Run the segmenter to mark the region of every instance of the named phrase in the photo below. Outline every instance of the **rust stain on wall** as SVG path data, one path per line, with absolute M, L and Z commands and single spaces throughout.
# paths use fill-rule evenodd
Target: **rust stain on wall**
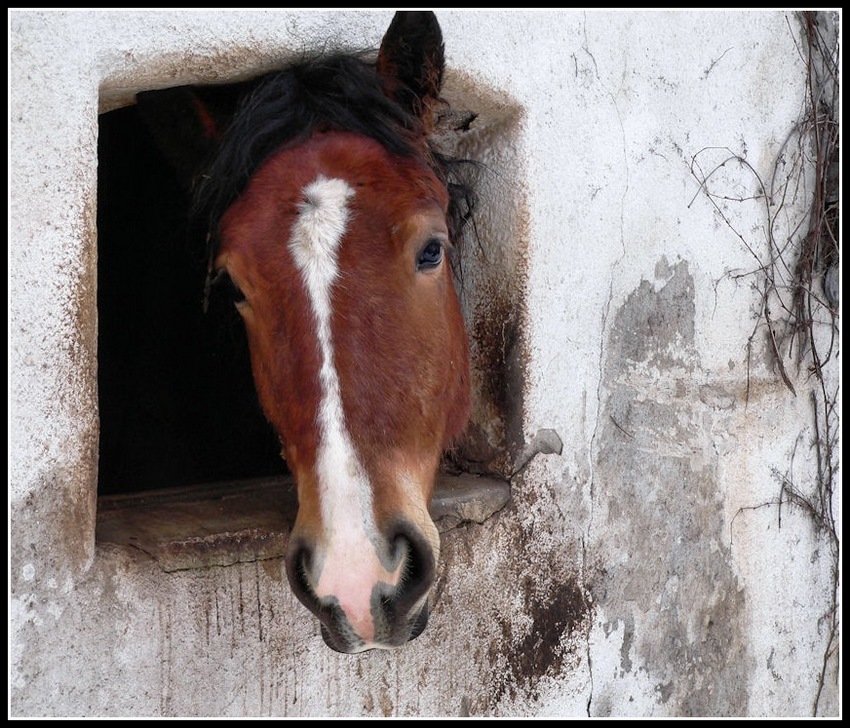
M 490 660 L 493 665 L 504 662 L 504 669 L 493 675 L 492 698 L 494 705 L 507 695 L 514 699 L 520 692 L 536 701 L 539 697 L 539 679 L 547 675 L 555 677 L 569 664 L 574 664 L 577 658 L 577 650 L 583 642 L 591 611 L 587 596 L 576 577 L 568 577 L 564 580 L 535 585 L 527 576 L 518 587 L 522 590 L 526 618 L 521 624 L 501 615 L 498 620 L 502 635 L 501 643 L 490 645 Z
M 459 456 L 464 470 L 508 477 L 517 450 L 522 446 L 523 395 L 527 354 L 524 336 L 527 274 L 524 251 L 512 251 L 515 265 L 511 270 L 494 269 L 486 280 L 482 281 L 476 295 L 478 301 L 468 326 L 473 374 L 474 411 L 465 439 L 460 448 Z

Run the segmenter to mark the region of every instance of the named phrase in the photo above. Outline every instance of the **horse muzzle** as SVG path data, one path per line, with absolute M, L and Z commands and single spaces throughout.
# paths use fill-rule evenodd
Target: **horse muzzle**
M 337 615 L 329 620 L 321 622 L 321 634 L 326 645 L 338 653 L 352 654 L 374 649 L 381 649 L 388 650 L 401 646 L 414 639 L 423 633 L 428 623 L 429 611 L 427 601 L 411 623 L 396 626 L 393 634 L 381 641 L 368 643 L 352 632 L 344 614 Z
M 325 643 L 337 652 L 355 653 L 373 649 L 391 649 L 402 645 L 420 635 L 425 629 L 428 619 L 428 597 L 436 575 L 436 550 L 420 530 L 405 520 L 395 525 L 374 551 L 364 555 L 363 550 L 335 548 L 311 544 L 309 539 L 303 536 L 293 539 L 287 554 L 286 565 L 288 579 L 295 595 L 320 620 Z

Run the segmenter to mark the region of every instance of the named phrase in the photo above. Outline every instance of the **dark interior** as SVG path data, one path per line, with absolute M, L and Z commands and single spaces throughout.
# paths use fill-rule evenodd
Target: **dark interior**
M 99 495 L 117 494 L 227 480 L 279 475 L 287 472 L 275 434 L 261 412 L 253 385 L 244 329 L 231 301 L 225 296 L 211 298 L 208 312 L 202 311 L 206 262 L 202 241 L 187 232 L 189 194 L 153 142 L 134 105 L 100 115 L 98 157 L 98 372 L 100 423 Z

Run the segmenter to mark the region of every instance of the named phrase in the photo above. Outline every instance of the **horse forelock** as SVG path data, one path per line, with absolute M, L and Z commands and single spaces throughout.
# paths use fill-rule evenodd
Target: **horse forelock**
M 207 228 L 214 231 L 220 217 L 239 195 L 258 168 L 274 151 L 304 140 L 318 129 L 349 131 L 371 137 L 396 154 L 408 156 L 416 153 L 416 143 L 423 133 L 420 122 L 385 94 L 380 80 L 365 52 L 360 54 L 333 55 L 304 59 L 285 69 L 265 75 L 250 93 L 244 97 L 212 159 L 199 177 L 194 198 L 194 213 Z
M 403 157 L 422 157 L 449 192 L 450 202 L 448 213 L 451 237 L 457 246 L 460 242 L 462 230 L 471 218 L 475 203 L 474 184 L 470 177 L 477 167 L 473 162 L 444 155 L 429 145 L 425 128 L 421 120 L 387 95 L 383 81 L 377 74 L 367 51 L 356 54 L 343 54 L 305 59 L 283 70 L 267 74 L 242 101 L 212 158 L 196 180 L 191 217 L 196 225 L 207 238 L 210 256 L 215 257 L 219 243 L 218 230 L 221 217 L 241 194 L 259 167 L 276 152 L 304 141 L 317 131 L 348 131 L 374 139 L 391 153 Z

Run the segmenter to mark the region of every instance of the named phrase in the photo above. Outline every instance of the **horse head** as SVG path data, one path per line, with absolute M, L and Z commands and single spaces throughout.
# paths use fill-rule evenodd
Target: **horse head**
M 439 557 L 439 536 L 428 509 L 442 452 L 464 431 L 470 410 L 468 342 L 449 259 L 458 240 L 457 208 L 441 159 L 427 144 L 440 100 L 444 61 L 441 31 L 433 12 L 396 13 L 374 62 L 353 54 L 303 61 L 239 90 L 244 97 L 224 128 L 202 94 L 186 87 L 181 93 L 212 156 L 199 178 L 198 211 L 210 230 L 210 276 L 216 288 L 228 290 L 246 328 L 255 385 L 263 411 L 280 438 L 283 455 L 296 480 L 299 508 L 286 557 L 286 572 L 295 595 L 320 620 L 325 643 L 342 653 L 399 646 L 423 632 Z

